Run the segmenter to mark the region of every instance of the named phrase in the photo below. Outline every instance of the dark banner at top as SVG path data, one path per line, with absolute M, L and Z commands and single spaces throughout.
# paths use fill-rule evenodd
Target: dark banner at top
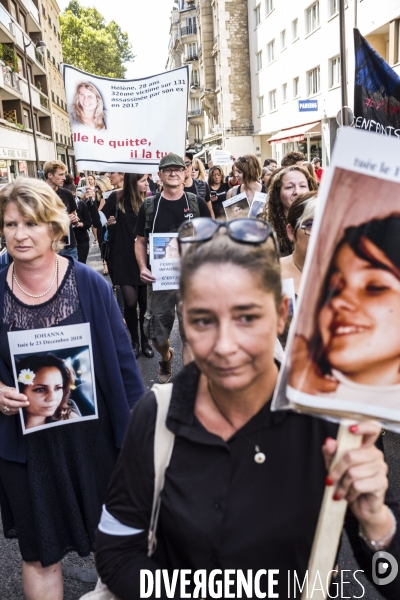
M 355 127 L 389 136 L 400 138 L 400 78 L 381 56 L 377 53 L 360 33 L 358 29 L 354 29 L 355 53 L 355 83 L 354 106 Z

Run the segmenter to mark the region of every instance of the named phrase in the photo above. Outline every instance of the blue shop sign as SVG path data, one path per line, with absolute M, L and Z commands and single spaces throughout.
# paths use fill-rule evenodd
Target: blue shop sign
M 299 100 L 298 102 L 299 108 L 299 112 L 319 111 L 318 110 L 318 100 Z

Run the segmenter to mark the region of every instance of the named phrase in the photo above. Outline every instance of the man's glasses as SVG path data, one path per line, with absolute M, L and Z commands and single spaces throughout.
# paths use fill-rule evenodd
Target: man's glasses
M 184 170 L 180 168 L 164 168 L 166 169 L 162 169 L 163 174 L 164 173 L 171 174 L 180 174 L 184 172 Z
M 299 228 L 304 230 L 304 233 L 308 236 L 310 236 L 312 231 L 313 221 L 310 221 L 299 227 Z
M 178 230 L 178 240 L 179 244 L 189 243 L 204 242 L 211 240 L 222 227 L 226 228 L 227 233 L 231 239 L 239 243 L 258 244 L 264 243 L 272 235 L 272 228 L 268 223 L 259 219 L 249 218 L 241 218 L 226 222 L 217 221 L 207 217 L 199 217 L 183 223 Z

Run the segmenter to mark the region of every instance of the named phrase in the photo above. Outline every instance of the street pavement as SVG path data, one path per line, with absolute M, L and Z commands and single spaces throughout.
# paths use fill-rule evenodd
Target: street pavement
M 14 540 L 5 540 L 0 527 L 0 600 L 24 600 L 21 579 L 21 559 L 18 549 L 18 543 Z M 94 588 L 96 578 L 93 557 L 81 558 L 72 553 L 67 555 L 63 561 L 64 583 L 64 600 L 78 600 L 81 596 Z M 339 557 L 339 567 L 342 571 L 351 570 L 343 574 L 343 580 L 352 582 L 343 586 L 343 595 L 339 592 L 339 598 L 363 597 L 367 600 L 384 600 L 382 596 L 372 587 L 359 572 L 356 577 L 362 582 L 365 588 L 364 596 L 359 585 L 355 583 L 352 574 L 358 567 L 353 555 L 346 536 L 343 536 L 342 545 Z M 400 481 L 398 465 L 398 459 L 400 455 L 400 436 L 387 432 L 384 438 L 385 452 L 389 467 L 389 474 L 390 484 L 396 496 L 400 501 Z M 149 359 L 140 354 L 138 362 L 146 388 L 150 389 L 157 379 L 158 356 Z M 181 354 L 181 344 L 176 322 L 170 339 L 175 350 L 174 367 L 175 374 L 182 367 Z M 103 269 L 97 246 L 91 246 L 90 252 L 87 264 L 102 274 Z

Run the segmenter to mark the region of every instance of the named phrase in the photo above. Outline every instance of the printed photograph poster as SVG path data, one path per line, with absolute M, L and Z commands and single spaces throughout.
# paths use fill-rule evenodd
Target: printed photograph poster
M 250 210 L 250 206 L 247 197 L 245 193 L 241 193 L 235 196 L 234 196 L 229 199 L 222 202 L 223 207 L 226 215 L 227 220 L 230 220 L 238 218 L 248 218 Z
M 156 277 L 156 282 L 152 286 L 154 291 L 165 290 L 172 290 L 179 289 L 180 265 L 180 261 L 178 241 L 178 233 L 152 233 L 150 236 L 150 263 L 153 276 Z
M 185 154 L 190 69 L 188 65 L 156 75 L 136 80 L 111 79 L 90 74 L 65 63 L 63 69 L 64 83 L 76 162 L 79 170 L 110 171 L 137 173 L 157 173 L 160 160 L 164 155 L 172 152 L 181 156 Z
M 56 426 L 77 423 L 98 418 L 94 368 L 89 322 L 84 324 L 9 332 L 8 337 L 16 389 L 27 396 L 30 403 L 27 408 L 19 409 L 23 434 L 27 434 Z
M 252 218 L 256 218 L 260 213 L 262 213 L 265 207 L 267 201 L 268 195 L 265 193 L 259 192 L 255 192 L 251 206 L 250 211 L 248 216 Z
M 278 388 L 273 401 L 273 409 L 296 408 L 331 418 L 376 418 L 388 429 L 400 432 L 400 162 L 397 140 L 345 127 L 336 143 L 332 165 L 321 187 L 318 210 L 306 262 L 295 326 L 291 331 L 286 349 L 286 360 L 281 371 Z

